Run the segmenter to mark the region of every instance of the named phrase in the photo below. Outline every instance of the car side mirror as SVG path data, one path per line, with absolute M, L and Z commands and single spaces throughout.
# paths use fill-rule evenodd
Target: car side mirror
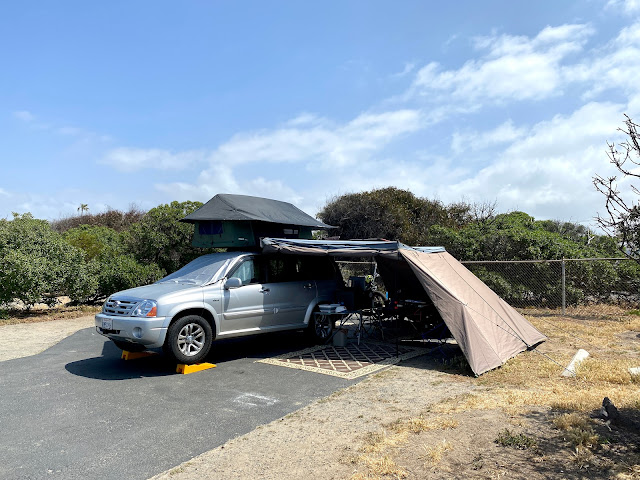
M 223 287 L 227 290 L 241 287 L 243 284 L 241 279 L 237 277 L 232 277 L 227 279 Z

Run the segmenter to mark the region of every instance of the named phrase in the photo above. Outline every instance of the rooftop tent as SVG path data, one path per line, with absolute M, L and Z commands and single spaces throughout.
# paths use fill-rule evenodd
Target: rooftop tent
M 401 289 L 406 296 L 426 296 L 432 301 L 467 359 L 473 371 L 478 375 L 497 367 L 513 356 L 545 340 L 545 336 L 538 331 L 521 315 L 441 247 L 408 247 L 398 242 L 336 241 L 318 241 L 265 238 L 262 242 L 263 252 L 272 252 L 349 257 L 375 257 L 386 286 L 392 283 L 394 290 Z
M 218 194 L 197 210 L 185 217 L 180 221 L 194 224 L 193 246 L 200 247 L 258 247 L 260 237 L 276 236 L 280 237 L 308 239 L 312 238 L 312 230 L 327 229 L 334 228 L 315 219 L 290 203 L 258 197 L 242 195 L 226 194 Z

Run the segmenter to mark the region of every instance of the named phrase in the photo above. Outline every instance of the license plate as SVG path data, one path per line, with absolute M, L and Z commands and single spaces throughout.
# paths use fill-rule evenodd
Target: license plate
M 102 322 L 102 329 L 105 330 L 112 330 L 113 325 L 111 319 L 103 319 Z

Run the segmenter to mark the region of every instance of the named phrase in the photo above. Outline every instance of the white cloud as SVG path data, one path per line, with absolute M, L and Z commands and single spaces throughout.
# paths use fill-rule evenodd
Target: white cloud
M 622 29 L 617 37 L 596 51 L 589 57 L 572 65 L 568 65 L 563 68 L 563 75 L 567 82 L 583 82 L 586 86 L 584 98 L 589 99 L 606 90 L 612 88 L 622 89 L 626 94 L 632 94 L 640 90 L 640 85 L 638 81 L 640 77 L 640 21 Z
M 31 112 L 24 110 L 20 110 L 22 111 L 17 111 L 13 112 L 13 116 L 18 119 L 25 122 L 29 122 L 34 121 L 36 117 Z
M 400 110 L 382 113 L 365 113 L 342 125 L 332 125 L 327 122 L 305 125 L 299 123 L 297 127 L 283 128 L 236 135 L 227 142 L 221 145 L 213 152 L 211 159 L 212 164 L 232 162 L 237 165 L 256 162 L 279 163 L 294 163 L 310 161 L 316 161 L 328 168 L 355 163 L 361 158 L 383 148 L 392 141 L 406 134 L 414 132 L 421 128 L 421 114 L 415 110 Z
M 610 9 L 619 10 L 628 15 L 632 15 L 640 12 L 640 0 L 609 0 L 606 7 Z
M 417 195 L 449 201 L 481 201 L 497 199 L 502 210 L 521 209 L 537 217 L 589 221 L 602 203 L 590 182 L 594 173 L 607 174 L 606 143 L 622 123 L 622 112 L 640 112 L 640 93 L 637 80 L 640 76 L 640 24 L 631 24 L 608 42 L 586 51 L 587 42 L 595 35 L 591 25 L 546 27 L 531 37 L 496 33 L 473 40 L 477 55 L 457 68 L 446 68 L 433 61 L 417 71 L 410 63 L 398 75 L 414 76 L 413 87 L 403 98 L 408 108 L 390 107 L 398 98 L 340 123 L 327 115 L 302 111 L 291 119 L 262 130 L 239 132 L 213 149 L 181 151 L 124 147 L 110 150 L 99 161 L 123 172 L 148 170 L 159 199 L 206 200 L 218 193 L 240 193 L 290 201 L 314 216 L 332 195 L 390 186 L 412 190 Z M 522 112 L 511 108 L 523 99 L 531 102 L 539 118 L 546 111 L 563 112 L 537 124 L 521 123 Z M 616 89 L 620 104 L 598 102 L 597 94 L 608 88 Z M 509 111 L 502 118 L 495 108 L 485 118 L 478 114 L 490 103 L 506 105 Z M 53 126 L 48 129 L 60 135 L 77 136 L 84 132 L 74 127 Z M 170 184 L 155 180 L 152 170 L 175 171 Z M 534 105 L 534 101 L 554 97 L 555 110 L 545 110 L 552 102 Z M 450 134 L 443 121 L 449 119 L 460 129 Z M 45 199 L 23 201 L 44 210 Z M 580 107 L 573 107 L 583 94 L 592 102 Z M 428 107 L 416 98 L 428 99 Z M 0 200 L 6 200 L 0 188 Z
M 257 196 L 277 199 L 290 202 L 298 205 L 304 201 L 304 196 L 297 192 L 280 179 L 272 180 L 267 179 L 262 176 L 237 180 L 231 167 L 220 165 L 213 165 L 200 174 L 196 184 L 191 184 L 183 182 L 178 182 L 167 184 L 155 184 L 156 189 L 170 195 L 172 199 L 181 201 L 192 200 L 206 201 L 218 193 L 231 193 Z
M 286 127 L 298 127 L 308 125 L 315 125 L 327 122 L 322 118 L 310 113 L 305 112 L 284 123 Z
M 402 78 L 413 72 L 416 66 L 416 62 L 406 62 L 402 70 L 398 72 L 391 75 L 394 78 Z
M 182 199 L 207 200 L 217 193 L 227 192 L 261 196 L 292 202 L 308 209 L 312 215 L 321 207 L 317 198 L 332 190 L 359 186 L 359 190 L 378 183 L 373 178 L 389 181 L 387 164 L 377 158 L 387 145 L 421 128 L 424 120 L 419 112 L 414 110 L 398 110 L 380 113 L 364 113 L 343 124 L 338 124 L 307 114 L 303 118 L 298 117 L 282 128 L 239 134 L 222 144 L 208 156 L 210 166 L 201 172 L 196 182 L 186 183 L 156 184 L 157 189 Z M 395 164 L 393 170 L 397 171 L 400 164 Z M 148 164 L 144 161 L 137 163 Z
M 589 103 L 567 116 L 559 115 L 548 121 L 541 122 L 530 129 L 525 136 L 512 143 L 497 160 L 475 174 L 450 187 L 451 191 L 461 191 L 475 199 L 497 198 L 502 209 L 520 209 L 541 218 L 558 218 L 583 222 L 589 222 L 603 202 L 590 183 L 595 172 L 607 175 L 611 167 L 607 162 L 605 153 L 606 143 L 614 133 L 612 125 L 621 125 L 623 106 L 609 103 Z
M 475 47 L 487 53 L 478 60 L 470 60 L 457 70 L 443 70 L 438 63 L 432 62 L 419 70 L 407 98 L 419 96 L 442 101 L 443 96 L 458 102 L 476 103 L 491 99 L 501 101 L 513 100 L 538 99 L 560 94 L 559 89 L 562 85 L 561 66 L 562 62 L 569 54 L 581 51 L 585 43 L 594 32 L 593 28 L 588 25 L 564 25 L 557 27 L 546 27 L 534 38 L 522 36 L 498 35 L 476 38 Z
M 459 132 L 459 130 L 453 133 L 451 147 L 454 153 L 459 154 L 465 151 L 474 151 L 483 150 L 495 146 L 510 143 L 519 138 L 524 134 L 525 128 L 516 128 L 510 119 L 494 129 L 489 131 L 482 132 L 472 131 Z
M 0 195 L 7 196 L 7 197 L 11 196 L 10 193 L 2 188 L 0 188 Z
M 109 165 L 120 171 L 127 172 L 137 171 L 143 169 L 178 170 L 185 169 L 202 162 L 206 161 L 206 153 L 202 151 L 189 151 L 174 153 L 160 149 L 145 149 L 124 147 L 114 149 L 108 152 L 99 162 L 103 164 Z

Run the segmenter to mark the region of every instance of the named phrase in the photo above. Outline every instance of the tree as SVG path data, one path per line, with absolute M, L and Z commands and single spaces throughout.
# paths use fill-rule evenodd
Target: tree
M 145 213 L 136 206 L 132 204 L 126 212 L 121 211 L 109 208 L 103 212 L 93 214 L 85 213 L 80 216 L 74 215 L 61 218 L 50 223 L 54 231 L 62 233 L 70 229 L 75 228 L 81 225 L 92 225 L 108 227 L 120 232 L 127 229 L 133 224 L 139 222 Z
M 412 192 L 391 187 L 364 192 L 348 194 L 333 198 L 318 215 L 323 222 L 339 227 L 340 239 L 384 238 L 390 240 L 397 240 L 410 245 L 424 245 L 427 229 L 432 225 L 440 225 L 458 227 L 471 220 L 470 213 L 470 206 L 465 203 L 458 203 L 445 206 L 439 201 L 416 197 Z
M 141 221 L 132 225 L 126 233 L 127 237 L 125 241 L 129 250 L 138 261 L 144 263 L 155 263 L 167 273 L 171 273 L 205 252 L 191 246 L 194 225 L 178 222 L 183 218 L 200 207 L 203 203 L 190 201 L 180 202 L 174 201 L 170 204 L 165 204 L 154 208 L 145 214 Z
M 521 306 L 529 304 L 555 306 L 561 301 L 560 263 L 532 263 L 523 268 L 522 264 L 511 263 L 515 260 L 559 260 L 565 258 L 594 258 L 615 256 L 616 248 L 615 242 L 607 236 L 598 236 L 581 226 L 567 222 L 547 221 L 538 221 L 524 212 L 513 212 L 496 216 L 490 224 L 475 222 L 459 229 L 455 229 L 439 226 L 432 226 L 429 231 L 430 244 L 443 246 L 455 257 L 463 260 L 486 261 L 502 261 L 507 263 L 470 264 L 468 268 L 508 302 Z M 608 298 L 615 285 L 619 282 L 623 272 L 609 262 L 576 262 L 571 264 L 572 275 L 567 279 L 567 300 L 568 304 L 577 303 L 584 298 Z M 638 275 L 637 269 L 623 273 L 628 276 Z
M 150 262 L 140 263 L 132 255 L 127 252 L 127 247 L 125 243 L 126 233 L 120 233 L 109 227 L 90 225 L 82 225 L 64 232 L 64 237 L 67 242 L 83 251 L 90 273 L 98 284 L 92 299 L 104 298 L 118 291 L 155 282 L 163 276 L 163 271 L 154 263 Z
M 605 196 L 605 208 L 607 213 L 603 215 L 598 214 L 596 221 L 605 232 L 618 240 L 620 249 L 626 254 L 640 263 L 640 203 L 637 198 L 629 199 L 629 193 L 622 193 L 618 187 L 618 175 L 605 178 L 597 174 L 593 179 L 593 183 L 596 189 Z M 638 124 L 634 123 L 626 114 L 625 127 L 617 129 L 626 135 L 627 139 L 617 144 L 608 142 L 608 156 L 610 161 L 622 175 L 622 179 L 640 179 L 640 174 L 637 168 L 640 164 L 640 136 L 638 132 Z M 635 196 L 640 195 L 640 190 L 631 183 L 628 190 Z
M 85 260 L 90 261 L 99 256 L 114 256 L 121 255 L 125 250 L 123 235 L 111 228 L 103 226 L 89 225 L 84 224 L 68 230 L 63 234 L 63 238 L 71 245 L 82 250 L 85 256 Z
M 77 210 L 79 212 L 83 215 L 89 210 L 88 204 L 81 203 Z

